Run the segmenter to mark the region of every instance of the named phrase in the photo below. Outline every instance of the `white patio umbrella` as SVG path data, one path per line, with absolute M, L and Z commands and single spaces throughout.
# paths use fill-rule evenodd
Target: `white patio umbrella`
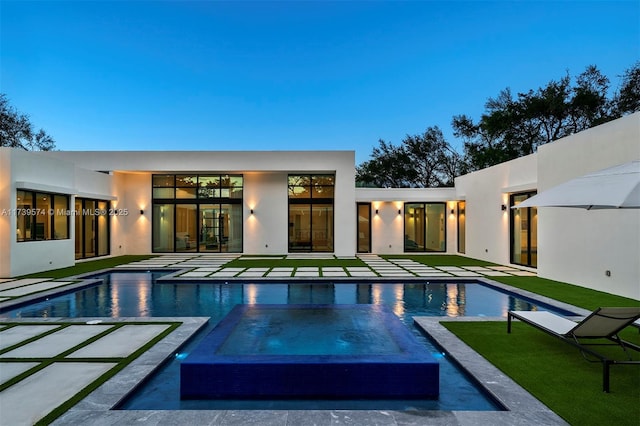
M 628 208 L 640 208 L 640 160 L 636 160 L 608 168 L 573 179 L 542 192 L 513 207 L 513 208 L 536 207 L 575 207 L 589 209 Z

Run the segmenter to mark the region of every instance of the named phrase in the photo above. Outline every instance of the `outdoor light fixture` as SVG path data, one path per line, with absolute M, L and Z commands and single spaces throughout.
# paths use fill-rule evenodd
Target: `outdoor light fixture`
M 504 211 L 508 210 L 507 209 L 507 208 L 506 204 L 502 204 L 501 206 L 501 210 Z
M 250 214 L 253 215 L 254 214 L 254 210 L 252 209 L 250 209 Z
M 455 213 L 454 209 L 452 208 L 450 212 L 452 215 Z
M 398 209 L 398 215 L 401 215 L 401 209 Z
M 142 215 L 144 215 L 144 211 L 142 208 L 140 211 L 141 216 Z
M 379 214 L 379 210 L 377 208 L 375 211 L 376 216 L 377 215 Z

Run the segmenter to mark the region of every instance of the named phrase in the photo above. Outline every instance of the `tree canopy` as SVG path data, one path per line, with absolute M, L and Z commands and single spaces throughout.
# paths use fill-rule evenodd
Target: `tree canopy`
M 446 141 L 440 129 L 436 126 L 427 128 L 423 134 L 407 135 L 398 147 L 379 139 L 379 147 L 374 147 L 371 160 L 365 162 L 356 168 L 356 180 L 362 185 L 368 185 L 378 187 L 436 187 L 453 185 L 453 179 L 462 171 L 462 159 Z
M 9 147 L 27 150 L 34 150 L 49 151 L 55 148 L 55 140 L 42 129 L 35 131 L 34 127 L 30 121 L 28 116 L 17 111 L 14 107 L 10 105 L 6 95 L 0 93 L 0 147 Z
M 637 62 L 621 76 L 621 86 L 609 98 L 610 80 L 594 65 L 589 66 L 573 80 L 568 73 L 560 79 L 551 81 L 537 89 L 513 95 L 507 87 L 485 103 L 485 111 L 477 122 L 467 115 L 463 114 L 454 116 L 451 123 L 454 136 L 463 142 L 464 154 L 457 153 L 446 140 L 437 126 L 429 127 L 423 134 L 413 136 L 407 135 L 398 147 L 380 139 L 379 146 L 374 148 L 370 159 L 357 167 L 357 179 L 359 184 L 381 187 L 435 187 L 452 185 L 454 177 L 460 174 L 484 168 L 526 155 L 534 153 L 539 146 L 603 123 L 640 110 L 640 62 Z

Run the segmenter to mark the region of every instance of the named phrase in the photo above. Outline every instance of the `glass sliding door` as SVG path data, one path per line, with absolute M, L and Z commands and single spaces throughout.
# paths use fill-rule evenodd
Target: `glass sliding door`
M 311 228 L 313 233 L 312 238 L 312 251 L 329 252 L 333 251 L 333 220 L 334 216 L 333 211 L 333 204 L 312 204 L 311 213 Z
M 510 209 L 511 213 L 510 220 L 511 250 L 511 263 L 532 267 L 537 267 L 537 208 L 533 207 L 531 208 L 524 208 Z M 510 206 L 516 206 L 536 193 L 532 193 L 514 194 L 510 195 Z
M 88 258 L 107 255 L 110 254 L 110 234 L 109 213 L 110 205 L 109 201 L 78 198 L 75 199 L 75 255 L 76 259 Z
M 311 251 L 311 204 L 289 204 L 289 251 Z
M 208 251 L 219 251 L 219 246 L 220 242 L 219 235 L 218 219 L 219 211 L 216 204 L 216 206 L 208 204 L 202 204 L 200 207 L 200 213 L 199 218 L 200 228 L 199 249 L 201 252 Z
M 288 247 L 291 252 L 301 251 L 306 252 L 330 252 L 334 250 L 334 195 L 335 175 L 288 175 L 288 197 L 289 207 L 288 217 L 289 229 L 288 234 L 289 240 Z
M 446 203 L 405 203 L 404 228 L 404 252 L 441 252 L 446 251 L 446 231 L 444 223 Z
M 154 252 L 174 252 L 174 204 L 154 204 L 153 207 L 152 234 L 152 244 Z
M 100 214 L 97 218 L 96 230 L 97 240 L 96 247 L 97 245 L 97 255 L 100 256 L 108 255 L 110 253 L 109 234 L 109 216 L 106 214 Z M 109 203 L 105 201 L 98 201 L 98 209 L 102 212 L 107 212 L 109 209 Z
M 156 175 L 152 176 L 154 205 L 152 222 L 154 243 L 153 252 L 242 252 L 243 232 L 243 177 L 238 175 L 206 174 L 208 175 Z M 169 216 L 169 212 L 175 212 L 175 216 Z
M 425 211 L 424 204 L 405 204 L 405 219 L 404 223 L 405 227 L 404 244 L 404 251 L 408 252 L 417 251 L 425 251 Z
M 357 216 L 358 214 L 357 223 L 357 252 L 362 253 L 371 253 L 371 203 L 357 203 Z
M 84 212 L 91 212 L 87 214 L 82 213 L 83 225 L 83 233 L 82 237 L 84 242 L 83 247 L 84 252 L 83 255 L 84 258 L 95 257 L 96 255 L 95 247 L 96 237 L 96 217 L 93 213 L 97 210 L 97 203 L 93 200 L 84 200 Z
M 197 206 L 194 204 L 176 204 L 175 209 L 175 250 L 178 252 L 196 252 L 197 238 L 198 233 L 197 228 Z
M 457 211 L 457 217 L 458 251 L 460 253 L 465 253 L 466 247 L 466 202 L 462 201 L 458 202 Z

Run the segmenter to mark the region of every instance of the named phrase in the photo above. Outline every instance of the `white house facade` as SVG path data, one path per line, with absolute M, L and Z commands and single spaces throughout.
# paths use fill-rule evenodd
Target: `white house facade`
M 422 189 L 387 189 L 355 188 L 355 155 L 353 151 L 283 151 L 67 152 L 30 152 L 0 147 L 0 277 L 10 277 L 70 266 L 80 259 L 131 254 L 197 253 L 280 254 L 303 252 L 323 252 L 346 258 L 361 253 L 392 254 L 458 254 L 506 265 L 511 264 L 537 271 L 539 276 L 640 299 L 640 209 L 588 211 L 566 208 L 514 209 L 510 208 L 538 192 L 586 173 L 640 158 L 640 112 L 540 147 L 537 153 L 456 178 L 454 188 Z

